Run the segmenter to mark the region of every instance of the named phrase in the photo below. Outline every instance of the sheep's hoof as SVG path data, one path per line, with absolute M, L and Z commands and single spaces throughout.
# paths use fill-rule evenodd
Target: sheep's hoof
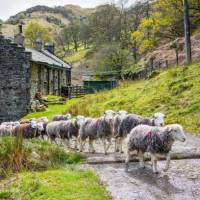
M 106 153 L 105 151 L 104 155 L 108 155 L 107 151 Z
M 119 153 L 123 154 L 125 152 L 122 151 Z
M 155 171 L 152 173 L 156 174 L 159 174 L 159 171 Z
M 145 169 L 147 167 L 143 166 L 138 167 L 141 169 Z
M 115 152 L 119 152 L 119 149 L 116 149 Z
M 128 172 L 129 170 L 129 165 L 127 164 L 125 164 L 125 172 Z

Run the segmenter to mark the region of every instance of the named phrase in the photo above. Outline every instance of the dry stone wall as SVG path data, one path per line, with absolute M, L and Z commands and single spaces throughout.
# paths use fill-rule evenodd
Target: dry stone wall
M 17 120 L 26 114 L 28 110 L 30 101 L 30 64 L 31 54 L 25 51 L 24 47 L 20 47 L 13 43 L 9 40 L 0 35 L 0 122 L 5 121 Z

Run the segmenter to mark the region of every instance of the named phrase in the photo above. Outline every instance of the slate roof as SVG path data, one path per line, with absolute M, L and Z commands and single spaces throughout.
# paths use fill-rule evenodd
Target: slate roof
M 31 52 L 32 53 L 32 57 L 31 61 L 38 63 L 42 63 L 48 65 L 52 67 L 61 68 L 71 69 L 71 66 L 67 63 L 63 61 L 57 57 L 46 50 L 42 49 L 44 50 L 39 51 L 35 49 L 27 48 L 26 49 L 27 52 Z

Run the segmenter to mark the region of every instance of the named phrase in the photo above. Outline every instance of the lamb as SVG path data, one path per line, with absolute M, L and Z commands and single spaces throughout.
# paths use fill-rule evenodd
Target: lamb
M 128 113 L 127 111 L 122 110 L 118 112 L 115 116 L 113 120 L 113 136 L 115 139 L 115 152 L 119 152 L 119 145 L 121 142 L 120 143 L 120 139 L 118 136 L 116 139 L 117 134 L 118 135 L 120 124 L 124 117 L 126 117 Z M 121 149 L 120 152 L 122 151 Z
M 58 115 L 54 116 L 52 121 L 62 121 L 71 119 L 71 114 L 67 113 L 69 114 L 63 115 Z
M 111 110 L 107 110 L 102 117 L 94 119 L 90 119 L 86 120 L 80 128 L 79 134 L 79 138 L 80 149 L 79 147 L 80 152 L 82 152 L 84 148 L 85 142 L 88 137 L 89 141 L 89 152 L 90 152 L 94 153 L 95 151 L 93 144 L 94 140 L 99 139 L 100 139 L 103 141 L 104 147 L 104 153 L 107 154 L 107 152 L 111 144 L 112 132 L 112 125 L 115 112 Z M 107 144 L 108 141 L 108 146 Z
M 158 173 L 157 166 L 157 156 L 160 155 L 165 155 L 166 157 L 167 162 L 164 171 L 166 171 L 169 169 L 170 161 L 170 153 L 172 146 L 175 141 L 179 141 L 184 142 L 186 139 L 182 126 L 177 124 L 171 124 L 173 125 L 168 125 L 164 127 L 160 127 L 156 126 L 155 127 L 146 125 L 140 125 L 134 128 L 129 135 L 128 135 L 126 140 L 127 144 L 126 151 L 127 149 L 126 156 L 126 170 L 128 170 L 129 162 L 131 155 L 132 151 L 137 151 L 140 163 L 140 167 L 144 168 L 144 161 L 143 156 L 145 152 L 149 152 L 151 156 L 152 165 L 154 173 Z
M 20 125 L 15 127 L 13 131 L 13 135 L 16 136 L 20 134 L 21 134 L 23 138 L 28 139 L 29 139 L 40 136 L 37 134 L 44 130 L 43 128 L 43 124 L 41 122 L 37 123 L 36 121 L 31 121 L 30 123 L 26 123 L 25 125 L 25 123 L 21 124 Z
M 124 138 L 129 134 L 132 129 L 138 125 L 142 124 L 146 125 L 155 126 L 163 126 L 164 124 L 164 114 L 160 113 L 155 113 L 153 116 L 153 118 L 145 118 L 141 116 L 134 114 L 129 114 L 125 117 L 123 119 L 120 124 L 118 133 L 119 134 L 115 137 L 120 139 L 117 140 L 119 140 L 120 152 L 123 153 L 122 148 L 122 143 Z

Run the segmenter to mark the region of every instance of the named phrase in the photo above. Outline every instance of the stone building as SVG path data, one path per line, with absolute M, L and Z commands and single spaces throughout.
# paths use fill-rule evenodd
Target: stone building
M 0 36 L 0 122 L 5 121 L 17 120 L 27 114 L 30 106 L 31 99 L 33 99 L 36 93 L 39 92 L 43 95 L 51 94 L 56 95 L 61 95 L 61 86 L 66 86 L 71 84 L 71 66 L 58 58 L 54 54 L 54 47 L 51 43 L 47 43 L 43 49 L 39 39 L 36 42 L 36 49 L 25 48 L 23 45 L 23 41 L 22 30 L 20 26 L 20 31 L 15 37 L 14 41 L 8 39 L 1 35 Z

